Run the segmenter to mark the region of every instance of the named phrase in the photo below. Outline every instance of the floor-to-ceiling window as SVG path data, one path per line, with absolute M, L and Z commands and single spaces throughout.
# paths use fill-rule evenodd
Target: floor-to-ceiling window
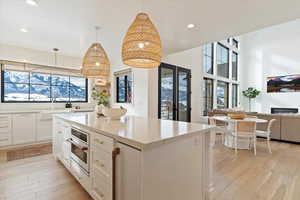
M 203 83 L 203 115 L 207 115 L 209 112 L 215 108 L 233 108 L 239 106 L 239 97 L 238 93 L 239 83 L 238 77 L 239 69 L 239 61 L 238 57 L 239 51 L 239 41 L 234 38 L 230 38 L 223 41 L 207 44 L 203 46 L 203 72 L 204 76 Z
M 228 103 L 229 97 L 228 99 L 229 84 L 228 82 L 218 81 L 217 82 L 217 90 L 216 88 L 217 96 L 217 108 L 228 108 Z
M 208 45 L 204 45 L 203 50 L 203 67 L 205 72 L 209 74 L 213 74 L 213 62 L 214 56 L 213 58 L 214 52 L 214 44 L 206 44 Z
M 232 84 L 232 105 L 233 109 L 234 107 L 238 107 L 238 84 Z
M 229 78 L 229 48 L 228 48 L 222 44 L 221 43 L 217 43 L 217 50 L 216 54 L 217 62 L 217 75 L 222 77 Z
M 203 115 L 207 115 L 208 113 L 208 112 L 212 111 L 213 107 L 213 79 L 208 78 L 204 78 L 204 89 L 203 93 L 204 99 L 204 106 Z
M 232 62 L 231 60 L 232 64 L 232 80 L 238 80 L 238 53 L 237 53 L 233 51 L 232 54 Z

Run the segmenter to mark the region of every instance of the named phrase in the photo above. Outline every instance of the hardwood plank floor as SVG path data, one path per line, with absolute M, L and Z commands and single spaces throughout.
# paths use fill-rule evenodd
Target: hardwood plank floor
M 271 141 L 273 153 L 269 155 L 267 146 L 264 140 L 259 140 L 257 147 L 257 156 L 254 156 L 253 151 L 243 150 L 239 150 L 237 155 L 234 154 L 234 151 L 225 147 L 219 143 L 214 147 L 214 171 L 213 180 L 215 184 L 215 188 L 211 195 L 211 200 L 292 200 L 299 200 L 300 198 L 300 145 Z
M 214 148 L 214 174 L 213 179 L 215 184 L 214 190 L 211 194 L 211 200 L 299 200 L 300 198 L 300 145 L 276 142 L 272 142 L 272 146 L 273 154 L 269 154 L 265 142 L 259 141 L 257 147 L 257 156 L 254 156 L 253 151 L 244 150 L 240 150 L 236 156 L 233 150 L 227 148 L 218 142 Z M 52 154 L 0 163 L 0 200 L 91 200 L 91 198 L 80 185 L 59 162 L 55 161 Z

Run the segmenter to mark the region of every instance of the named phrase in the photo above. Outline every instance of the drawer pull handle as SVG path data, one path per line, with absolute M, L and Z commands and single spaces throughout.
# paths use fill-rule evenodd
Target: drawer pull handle
M 8 139 L 0 139 L 0 142 L 8 141 Z
M 115 148 L 112 152 L 112 174 L 113 172 L 112 177 L 112 200 L 116 200 L 116 163 L 117 165 L 116 160 L 117 157 L 120 153 L 120 148 Z
M 8 125 L 4 125 L 6 126 L 0 126 L 0 128 L 8 128 Z

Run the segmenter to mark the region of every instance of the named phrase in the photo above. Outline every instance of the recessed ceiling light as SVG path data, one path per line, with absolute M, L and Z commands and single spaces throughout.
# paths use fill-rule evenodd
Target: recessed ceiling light
M 193 24 L 188 24 L 187 27 L 188 28 L 190 29 L 195 27 L 195 25 Z
M 35 0 L 26 0 L 26 3 L 29 5 L 34 6 L 38 6 L 38 2 Z
M 25 28 L 21 28 L 20 31 L 26 33 L 29 31 Z

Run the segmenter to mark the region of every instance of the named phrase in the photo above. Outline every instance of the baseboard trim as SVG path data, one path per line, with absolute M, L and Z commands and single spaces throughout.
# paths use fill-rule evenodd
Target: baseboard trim
M 20 144 L 16 145 L 12 145 L 0 147 L 1 152 L 3 150 L 11 150 L 24 147 L 29 147 L 38 145 L 52 143 L 52 142 L 51 138 L 50 140 L 45 140 L 37 142 L 29 143 Z

